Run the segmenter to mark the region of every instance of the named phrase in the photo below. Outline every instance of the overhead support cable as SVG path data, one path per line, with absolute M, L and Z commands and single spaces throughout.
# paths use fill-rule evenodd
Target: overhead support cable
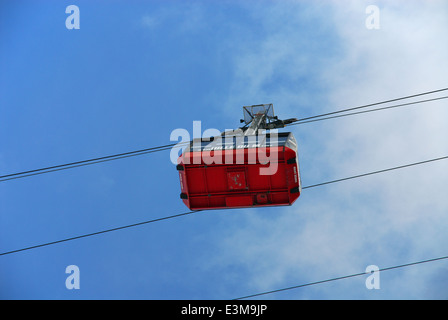
M 156 222 L 175 218 L 187 215 L 193 213 L 203 211 L 201 210 L 196 210 L 183 213 L 155 219 L 151 220 L 119 227 L 82 235 L 54 241 L 32 246 L 27 247 L 20 249 L 13 250 L 6 252 L 0 253 L 0 256 L 19 252 L 37 248 L 51 245 L 83 238 L 101 234 L 133 227 Z M 390 171 L 424 164 L 432 162 L 441 160 L 448 159 L 448 156 L 436 158 L 394 167 L 370 172 L 366 173 L 339 179 L 333 180 L 311 185 L 305 186 L 301 189 L 307 189 L 340 182 L 344 181 L 358 178 L 366 176 L 371 175 L 382 173 Z
M 324 117 L 332 115 L 350 111 L 366 108 L 374 106 L 398 101 L 417 97 L 436 93 L 446 91 L 448 90 L 448 88 L 443 88 L 437 90 L 429 91 L 417 94 L 391 99 L 378 102 L 359 106 L 355 107 L 348 108 L 335 111 L 321 114 L 308 117 L 302 118 L 295 120 L 295 122 L 301 122 L 312 119 Z M 417 103 L 421 103 L 426 101 L 422 101 L 420 102 L 415 102 Z
M 360 111 L 349 113 L 344 114 L 325 117 L 315 119 L 305 120 L 297 120 L 292 123 L 286 125 L 286 126 L 297 125 L 314 122 L 332 119 L 355 115 L 360 114 L 368 113 L 372 112 L 379 111 L 413 105 L 423 103 L 429 102 L 446 99 L 448 98 L 448 96 L 443 96 L 436 98 L 423 100 L 407 103 L 395 105 L 368 110 Z
M 168 145 L 160 146 L 122 153 L 100 157 L 96 158 L 73 162 L 31 170 L 15 173 L 0 176 L 0 182 L 22 178 L 52 172 L 74 168 L 89 165 L 110 161 L 115 160 L 137 156 L 148 154 L 161 151 L 168 150 L 177 144 L 170 144 Z
M 70 241 L 102 234 L 120 230 L 157 222 L 165 220 L 177 218 L 201 211 L 200 209 L 195 211 L 191 211 L 173 215 L 154 219 L 137 223 L 127 225 L 113 228 L 91 233 L 81 235 L 63 239 L 58 240 L 36 245 L 31 246 L 6 252 L 0 253 L 0 256 L 7 255 L 20 252 L 38 248 L 56 244 L 64 242 Z
M 175 146 L 180 146 L 191 142 L 186 142 L 184 143 L 175 143 L 132 151 L 104 156 L 95 158 L 46 167 L 14 173 L 4 175 L 0 175 L 0 182 L 2 182 L 53 172 L 69 169 L 116 160 L 168 150 Z M 349 108 L 304 118 L 298 119 L 291 123 L 287 124 L 287 126 L 336 118 L 370 112 L 383 110 L 433 101 L 444 99 L 448 98 L 448 96 L 441 97 L 402 104 L 369 110 L 365 111 L 333 116 L 332 115 L 345 112 L 369 107 L 382 104 L 416 97 L 440 92 L 448 90 L 448 88 L 442 88 L 444 89 L 435 90 L 379 102 L 356 107 Z
M 364 275 L 371 274 L 366 272 L 360 272 L 358 273 L 336 277 L 307 283 L 273 290 L 257 293 L 233 299 L 236 300 L 240 300 L 257 297 L 270 294 L 306 287 L 335 281 L 345 279 L 352 278 Z M 448 259 L 448 255 L 440 257 L 408 263 L 379 269 L 378 272 L 382 272 L 391 270 L 413 266 L 420 264 L 423 264 L 443 260 Z
M 324 182 L 311 185 L 303 187 L 302 189 L 317 187 L 325 185 L 344 181 L 358 178 L 367 176 L 386 172 L 395 170 L 409 167 L 428 163 L 432 162 L 437 161 L 448 159 L 448 155 L 443 157 L 435 158 L 427 160 L 412 163 L 385 169 L 374 171 L 366 173 L 338 179 Z

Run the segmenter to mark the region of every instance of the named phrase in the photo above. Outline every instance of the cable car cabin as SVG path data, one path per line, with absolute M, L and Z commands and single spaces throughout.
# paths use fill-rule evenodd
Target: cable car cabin
M 177 169 L 179 173 L 181 192 L 180 196 L 186 206 L 193 210 L 234 208 L 291 205 L 301 195 L 301 183 L 296 141 L 292 133 L 285 133 L 248 135 L 224 135 L 206 140 L 197 139 L 193 140 L 178 159 Z

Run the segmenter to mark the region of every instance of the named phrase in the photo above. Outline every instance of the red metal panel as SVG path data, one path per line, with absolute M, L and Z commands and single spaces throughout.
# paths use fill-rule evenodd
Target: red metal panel
M 244 196 L 229 196 L 225 198 L 226 200 L 226 206 L 229 207 L 248 207 L 253 205 L 253 200 L 251 196 L 247 196 L 242 195 Z
M 286 147 L 266 149 L 263 158 L 263 152 L 257 154 L 254 161 L 255 149 L 211 151 L 211 155 L 217 159 L 222 158 L 222 163 L 205 164 L 199 152 L 188 152 L 180 157 L 179 161 L 183 166 L 183 170 L 179 171 L 184 203 L 192 210 L 224 208 L 237 208 L 244 207 L 290 205 L 301 195 L 299 186 L 300 180 L 297 162 L 287 163 L 289 159 L 297 158 L 296 152 Z M 271 170 L 270 175 L 260 175 L 260 168 L 265 170 L 270 167 L 277 170 Z M 277 152 L 277 160 L 269 159 L 270 152 Z M 271 160 L 271 163 L 261 164 L 267 160 Z M 233 163 L 226 163 L 229 159 L 233 159 Z M 242 158 L 244 162 L 240 163 Z
M 228 189 L 231 190 L 245 190 L 246 188 L 246 176 L 244 170 L 239 170 L 237 171 L 233 171 L 227 172 L 227 177 Z

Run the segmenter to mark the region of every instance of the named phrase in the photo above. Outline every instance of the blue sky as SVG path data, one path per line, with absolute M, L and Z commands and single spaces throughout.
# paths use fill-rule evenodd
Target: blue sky
M 300 117 L 446 87 L 448 45 L 444 41 L 448 7 L 443 1 L 400 1 L 392 3 L 373 1 L 380 9 L 380 30 L 368 30 L 365 25 L 367 1 L 328 2 L 323 1 L 3 1 L 0 5 L 0 175 L 166 144 L 175 128 L 192 129 L 193 121 L 202 120 L 202 127 L 222 130 L 238 127 L 244 105 L 272 102 L 279 118 Z M 380 268 L 447 255 L 448 205 L 445 192 L 448 164 L 436 163 L 305 191 L 292 207 L 259 209 L 221 210 L 201 213 L 22 252 L 0 257 L 0 299 L 228 299 L 364 271 L 372 263 Z M 179 178 L 167 151 L 0 183 L 0 251 L 3 252 L 188 211 L 179 198 Z M 290 127 L 299 143 L 301 172 L 304 185 L 447 155 L 447 109 L 443 102 L 435 102 L 424 106 Z M 381 290 L 367 290 L 361 277 L 264 296 L 269 299 L 447 299 L 447 263 L 437 263 L 381 273 Z M 77 265 L 81 274 L 79 291 L 65 289 L 66 266 Z M 67 30 L 65 8 L 73 3 L 80 8 L 80 30 Z

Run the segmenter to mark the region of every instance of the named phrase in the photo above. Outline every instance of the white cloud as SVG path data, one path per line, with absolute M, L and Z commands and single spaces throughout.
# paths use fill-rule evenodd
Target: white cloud
M 339 3 L 319 3 L 319 14 L 303 10 L 303 3 L 286 2 L 256 7 L 253 14 L 269 18 L 260 22 L 267 33 L 243 46 L 236 52 L 234 87 L 227 105 L 238 105 L 252 101 L 263 103 L 264 99 L 275 98 L 274 106 L 288 117 L 306 113 L 315 114 L 446 87 L 448 44 L 444 39 L 448 24 L 447 5 L 443 1 L 427 2 L 420 1 L 393 3 L 380 1 L 381 26 L 380 30 L 368 30 L 365 26 L 365 7 L 371 3 L 360 1 Z M 262 291 L 363 271 L 368 264 L 375 264 L 384 267 L 447 254 L 448 201 L 445 193 L 448 163 L 429 164 L 313 189 L 306 190 L 293 207 L 279 210 L 277 216 L 266 219 L 260 212 L 242 216 L 235 228 L 220 247 L 220 257 L 209 265 L 239 264 L 248 269 L 247 290 Z M 448 110 L 444 101 L 357 116 L 293 128 L 300 144 L 303 181 L 305 185 L 324 179 L 338 178 L 448 155 Z M 388 271 L 392 274 L 385 278 L 380 298 L 426 298 L 424 289 L 433 278 L 429 268 L 427 272 L 413 271 Z M 323 286 L 320 293 L 322 298 L 358 297 L 367 298 L 372 297 L 359 281 L 340 286 L 346 290 L 342 296 Z M 300 86 L 309 78 L 320 80 L 328 90 L 324 92 L 305 92 Z M 333 53 L 319 52 L 323 48 L 312 42 L 339 39 Z M 304 20 L 319 23 L 325 20 L 328 28 L 317 25 L 308 25 L 306 39 L 298 37 Z M 313 108 L 298 109 L 300 105 L 312 104 L 314 97 L 316 102 L 328 101 L 327 105 L 316 104 Z M 291 82 L 291 86 L 275 86 L 275 80 Z M 328 36 L 314 30 L 323 27 Z M 407 281 L 409 274 L 415 277 L 413 282 Z

